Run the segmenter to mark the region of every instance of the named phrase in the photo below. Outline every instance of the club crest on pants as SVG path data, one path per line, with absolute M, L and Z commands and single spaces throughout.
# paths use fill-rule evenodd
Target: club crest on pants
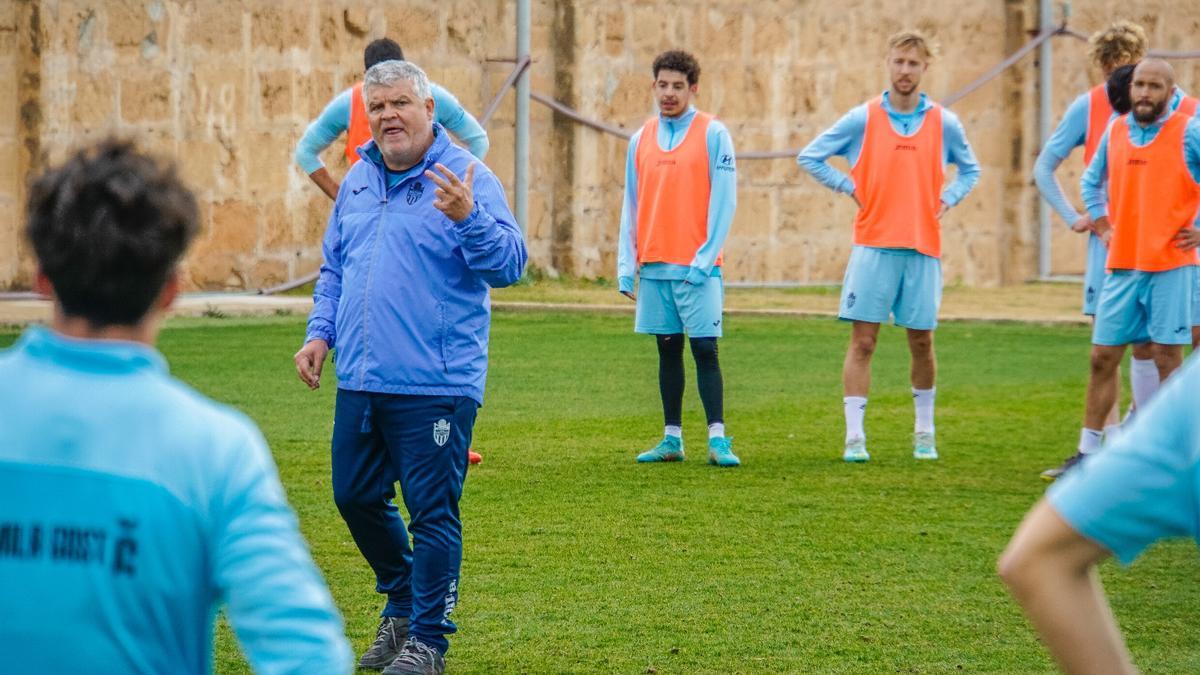
M 433 425 L 433 437 L 436 444 L 440 447 L 445 445 L 449 439 L 450 431 L 450 423 L 444 419 L 440 419 Z

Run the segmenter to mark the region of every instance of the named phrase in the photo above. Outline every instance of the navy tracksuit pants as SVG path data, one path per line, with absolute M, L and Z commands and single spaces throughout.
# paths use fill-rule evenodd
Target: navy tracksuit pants
M 358 547 L 377 576 L 377 591 L 389 597 L 382 616 L 409 617 L 409 633 L 445 653 L 449 646 L 445 636 L 457 630 L 449 616 L 457 601 L 462 542 L 459 502 L 468 466 L 468 453 L 478 404 L 468 397 L 393 395 L 338 389 L 332 441 L 332 481 L 334 500 Z M 394 503 L 396 479 L 410 520 L 407 528 Z

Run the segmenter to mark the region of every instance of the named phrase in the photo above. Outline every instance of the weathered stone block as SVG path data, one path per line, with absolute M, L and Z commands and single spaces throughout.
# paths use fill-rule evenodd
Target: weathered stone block
M 6 54 L 15 53 L 17 49 L 17 41 L 19 17 L 19 5 L 15 3 L 2 3 L 0 7 L 0 54 Z
M 438 43 L 443 33 L 442 13 L 439 6 L 425 3 L 388 3 L 384 10 L 386 30 L 387 35 L 398 42 L 404 50 L 406 58 L 418 63 L 429 62 L 441 47 Z
M 769 188 L 748 187 L 743 185 L 739 187 L 737 210 L 730 236 L 753 238 L 770 238 L 775 228 L 775 189 Z
M 245 268 L 243 273 L 246 278 L 246 286 L 250 288 L 263 288 L 277 285 L 289 279 L 289 261 L 277 259 L 264 259 L 253 262 Z
M 197 63 L 192 69 L 187 86 L 181 93 L 181 112 L 188 134 L 214 135 L 218 132 L 233 135 L 241 127 L 249 125 L 250 120 L 245 119 L 246 105 L 243 69 L 222 60 L 215 63 Z
M 484 35 L 487 31 L 484 12 L 480 10 L 478 3 L 467 0 L 459 0 L 447 4 L 446 32 L 447 36 L 447 51 L 454 54 L 460 54 L 473 60 L 480 60 L 486 57 Z
M 311 43 L 312 5 L 308 3 L 295 3 L 259 2 L 252 10 L 250 16 L 250 45 L 252 49 L 265 48 L 280 51 L 295 47 L 307 46 Z
M 206 50 L 211 50 L 211 54 L 227 55 L 240 52 L 245 48 L 245 39 L 243 30 L 244 10 L 238 5 L 231 5 L 219 2 L 197 2 L 187 5 L 185 41 Z
M 627 22 L 626 13 L 617 8 L 613 7 L 602 13 L 600 20 L 603 26 L 604 44 L 604 54 L 609 57 L 621 56 L 626 48 Z
M 445 65 L 437 68 L 437 78 L 430 74 L 431 78 L 452 93 L 459 101 L 463 107 L 477 117 L 481 115 L 484 107 L 490 100 L 484 102 L 482 94 L 482 72 L 476 63 L 468 65 Z
M 314 70 L 302 76 L 298 75 L 294 81 L 296 106 L 304 115 L 306 120 L 315 119 L 332 99 L 341 90 L 334 87 L 333 75 L 329 72 L 323 70 L 319 71 Z
M 0 50 L 0 137 L 4 137 L 15 133 L 18 121 L 18 102 L 17 62 L 14 57 L 6 55 Z
M 120 81 L 120 96 L 121 118 L 127 123 L 162 122 L 170 118 L 172 114 L 171 103 L 172 85 L 170 73 L 164 70 L 149 70 L 130 73 Z
M 116 47 L 137 47 L 161 26 L 162 2 L 148 3 L 143 0 L 111 0 L 105 3 L 104 12 L 108 40 Z M 148 10 L 148 4 L 156 4 L 158 8 L 156 14 L 160 16 L 160 22 L 152 22 Z
M 262 117 L 266 120 L 277 121 L 291 115 L 293 111 L 293 82 L 294 70 L 265 70 L 257 74 L 259 104 Z
M 99 73 L 94 75 L 81 75 L 76 82 L 74 98 L 72 102 L 72 121 L 85 128 L 92 129 L 113 126 L 117 119 L 118 90 L 110 73 Z
M 630 128 L 635 129 L 641 126 L 642 122 L 651 114 L 649 106 L 653 106 L 652 79 L 648 65 L 643 72 L 626 72 L 621 74 L 616 81 L 609 94 L 609 105 L 598 110 L 603 120 L 608 121 L 617 117 L 623 112 L 628 115 L 630 111 L 648 110 L 639 117 L 635 116 Z
M 263 222 L 263 234 L 262 249 L 266 254 L 294 253 L 296 248 L 301 245 L 301 240 L 297 237 L 298 223 L 284 198 L 280 196 L 269 199 L 262 204 Z
M 209 238 L 212 250 L 228 253 L 252 253 L 259 239 L 260 221 L 260 210 L 253 205 L 244 201 L 227 200 L 213 204 L 212 211 L 212 230 Z
M 0 136 L 0 199 L 5 199 L 15 203 L 18 198 L 20 192 L 21 170 L 18 159 L 19 143 L 15 136 Z M 0 251 L 5 250 L 0 246 Z M 0 259 L 4 254 L 0 253 Z

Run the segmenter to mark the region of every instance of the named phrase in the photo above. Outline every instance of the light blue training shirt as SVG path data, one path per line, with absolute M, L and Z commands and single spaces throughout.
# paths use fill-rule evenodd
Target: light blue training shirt
M 1111 122 L 1102 136 L 1096 152 L 1081 178 L 1081 190 L 1084 203 L 1090 216 L 1095 220 L 1108 216 L 1108 192 L 1106 188 L 1108 180 L 1107 152 L 1109 137 L 1112 126 Z M 1188 171 L 1194 181 L 1200 182 L 1200 119 L 1193 117 L 1187 120 L 1182 151 Z M 1131 143 L 1136 147 L 1142 147 L 1153 141 L 1167 119 L 1174 113 L 1169 108 L 1163 115 L 1150 124 L 1143 126 L 1136 122 L 1132 112 L 1127 114 Z M 1200 212 L 1194 223 L 1200 226 Z
M 353 659 L 339 615 L 301 537 L 265 443 L 254 424 L 238 412 L 211 402 L 169 376 L 164 359 L 150 347 L 130 342 L 71 339 L 35 326 L 0 356 L 0 613 L 0 670 L 7 674 L 72 672 L 204 674 L 211 671 L 214 618 L 222 604 L 249 661 L 256 673 L 347 673 Z
M 856 188 L 852 177 L 827 163 L 832 156 L 844 156 L 852 167 L 857 163 L 862 147 L 868 115 L 868 104 L 864 103 L 850 110 L 831 127 L 808 144 L 797 156 L 797 163 L 821 183 L 839 193 L 853 194 Z M 943 188 L 940 200 L 949 207 L 957 205 L 978 182 L 980 171 L 979 165 L 968 142 L 960 121 L 952 111 L 942 108 L 943 128 L 943 165 L 954 164 L 958 170 L 955 179 Z M 890 106 L 888 91 L 882 93 L 882 105 L 894 130 L 901 135 L 910 136 L 918 132 L 927 112 L 934 105 L 923 92 L 915 109 L 909 113 L 898 112 Z
M 1074 149 L 1085 145 L 1090 117 L 1090 90 L 1078 96 L 1070 105 L 1038 156 L 1034 168 L 1035 182 L 1041 195 L 1069 227 L 1082 217 L 1067 198 L 1054 172 Z M 1176 87 L 1169 106 L 1171 112 L 1178 108 L 1184 97 L 1183 91 Z M 1110 120 L 1117 118 L 1115 113 Z
M 632 136 L 628 147 L 625 174 L 625 186 L 618 242 L 618 279 L 620 292 L 633 292 L 635 272 L 648 279 L 685 281 L 698 285 L 710 276 L 720 276 L 720 268 L 715 266 L 716 259 L 727 239 L 736 209 L 737 191 L 736 157 L 730 134 L 724 124 L 713 117 L 708 127 L 705 139 L 709 160 L 710 190 L 707 221 L 707 237 L 688 266 L 665 263 L 648 263 L 637 269 L 637 202 L 638 176 L 636 159 L 642 128 Z M 659 114 L 657 144 L 664 151 L 671 151 L 683 142 L 696 115 L 696 108 L 690 105 L 686 112 L 674 118 Z
M 308 127 L 299 142 L 294 154 L 294 159 L 306 175 L 324 167 L 319 155 L 349 128 L 352 88 L 339 93 Z M 431 91 L 435 104 L 434 121 L 440 124 L 462 141 L 473 155 L 483 160 L 490 146 L 486 132 L 474 117 L 467 111 L 451 93 L 439 85 L 431 83 Z
M 1047 498 L 1059 514 L 1076 531 L 1106 548 L 1123 564 L 1129 565 L 1149 545 L 1163 538 L 1200 537 L 1200 398 L 1195 395 L 1200 388 L 1200 360 L 1192 358 L 1170 378 L 1144 409 L 1139 409 L 1128 429 L 1123 429 L 1112 443 L 1100 452 L 1087 458 L 1051 486 Z

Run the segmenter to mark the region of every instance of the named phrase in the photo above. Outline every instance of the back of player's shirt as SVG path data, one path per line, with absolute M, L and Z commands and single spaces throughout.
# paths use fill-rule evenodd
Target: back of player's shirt
M 196 515 L 161 487 L 141 480 L 78 469 L 4 462 L 0 466 L 0 575 L 6 588 L 0 598 L 0 614 L 8 618 L 0 629 L 0 650 L 9 666 L 31 673 L 58 670 L 52 664 L 75 663 L 88 672 L 166 673 L 208 671 L 208 640 L 199 640 L 206 626 L 205 608 L 211 603 L 213 594 L 204 546 L 204 527 Z
M 13 350 L 0 355 L 0 626 L 4 673 L 104 672 L 137 673 L 207 673 L 211 667 L 212 624 L 218 604 L 228 598 L 231 620 L 255 669 L 261 672 L 344 672 L 348 655 L 338 616 L 298 534 L 261 436 L 247 419 L 211 403 L 169 378 L 158 354 L 142 345 L 70 340 L 42 329 L 31 329 Z

